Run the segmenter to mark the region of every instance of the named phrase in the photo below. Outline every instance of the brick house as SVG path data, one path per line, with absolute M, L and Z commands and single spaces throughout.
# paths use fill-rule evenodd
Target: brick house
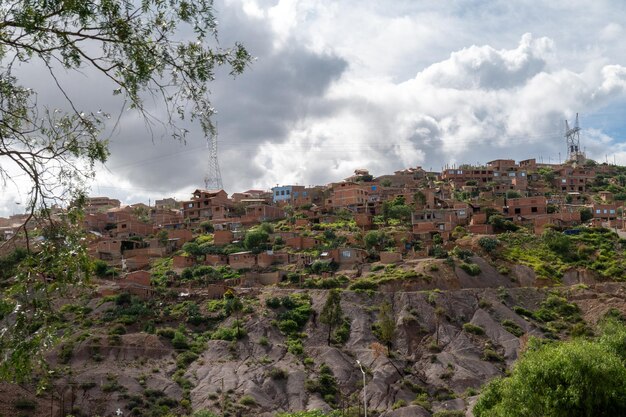
M 556 175 L 552 183 L 553 186 L 562 192 L 579 192 L 583 193 L 587 191 L 588 185 L 595 179 L 595 170 L 591 168 L 583 167 L 564 166 L 556 171 Z
M 130 218 L 130 219 L 121 221 L 116 224 L 116 228 L 112 232 L 113 236 L 120 238 L 125 238 L 135 236 L 145 237 L 150 235 L 154 232 L 154 228 L 152 224 L 142 222 L 137 219 Z
M 296 236 L 296 237 L 289 238 L 285 240 L 285 245 L 296 250 L 311 249 L 320 244 L 320 242 L 318 239 L 311 237 Z
M 271 206 L 266 204 L 255 204 L 245 207 L 245 215 L 241 217 L 241 224 L 252 224 L 282 219 L 285 217 L 285 213 L 283 209 L 275 206 Z
M 594 204 L 592 208 L 593 215 L 594 219 L 613 220 L 617 218 L 618 214 L 617 212 L 618 206 L 617 204 Z
M 354 266 L 362 263 L 366 261 L 367 256 L 367 252 L 365 250 L 356 248 L 342 247 L 344 248 L 339 248 L 330 250 L 321 254 L 320 257 L 321 260 L 331 260 L 337 263 L 341 267 L 339 268 Z
M 547 199 L 544 197 L 536 196 L 534 197 L 512 198 L 507 200 L 506 205 L 503 210 L 504 214 L 515 217 L 516 216 L 530 216 L 534 215 L 547 214 Z
M 255 267 L 257 264 L 257 256 L 253 253 L 249 251 L 245 251 L 243 252 L 234 253 L 228 255 L 228 264 L 234 269 L 247 269 Z
M 469 214 L 469 207 L 460 207 L 449 209 L 432 209 L 420 210 L 412 213 L 412 227 L 413 233 L 423 240 L 429 240 L 434 233 L 439 233 L 443 239 L 448 239 L 452 230 L 457 226 L 461 225 L 463 226 L 468 224 Z
M 355 182 L 343 182 L 341 183 L 335 183 L 331 185 L 331 193 L 330 197 L 326 199 L 326 206 L 333 209 L 346 208 L 351 208 L 364 207 L 368 202 L 369 191 L 360 184 Z
M 182 202 L 183 217 L 192 221 L 215 220 L 222 220 L 228 217 L 230 209 L 232 208 L 232 203 L 228 198 L 228 194 L 223 190 L 206 190 L 198 189 L 193 192 L 192 199 L 187 201 Z
M 231 243 L 235 240 L 233 231 L 228 230 L 215 230 L 213 235 L 214 241 L 213 240 L 214 245 L 222 246 L 227 245 Z
M 92 214 L 106 212 L 108 209 L 120 207 L 121 203 L 119 200 L 106 197 L 89 197 L 85 199 L 85 214 Z

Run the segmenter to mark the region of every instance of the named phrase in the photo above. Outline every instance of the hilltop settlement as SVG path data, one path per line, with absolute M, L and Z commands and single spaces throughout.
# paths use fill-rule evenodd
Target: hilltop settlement
M 266 190 L 249 190 L 230 194 L 223 190 L 195 189 L 185 202 L 166 197 L 151 204 L 124 205 L 109 197 L 88 197 L 81 222 L 94 273 L 88 284 L 56 299 L 62 319 L 60 343 L 47 354 L 50 372 L 49 388 L 36 395 L 13 383 L 0 385 L 0 398 L 21 399 L 0 403 L 1 415 L 137 415 L 266 416 L 303 410 L 340 411 L 348 416 L 362 415 L 364 403 L 369 414 L 390 417 L 470 414 L 478 392 L 488 380 L 505 374 L 531 336 L 555 339 L 591 332 L 596 322 L 611 311 L 626 312 L 626 290 L 618 284 L 626 272 L 624 206 L 626 199 L 626 168 L 579 158 L 558 164 L 498 159 L 481 166 L 461 165 L 430 173 L 418 166 L 375 177 L 366 169 L 358 169 L 348 178 L 322 186 L 282 185 Z M 21 214 L 0 219 L 0 258 L 7 259 L 28 244 L 36 248 L 38 223 Z M 67 210 L 56 207 L 51 216 L 62 217 Z M 336 315 L 328 313 L 336 296 Z

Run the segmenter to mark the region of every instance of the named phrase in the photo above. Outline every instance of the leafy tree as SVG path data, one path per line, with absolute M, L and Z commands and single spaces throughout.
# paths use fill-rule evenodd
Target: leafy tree
M 85 71 L 95 80 L 109 83 L 113 95 L 120 95 L 127 106 L 141 114 L 150 127 L 163 127 L 178 139 L 184 139 L 188 131 L 179 124 L 186 115 L 198 122 L 207 135 L 214 130 L 210 118 L 214 112 L 209 97 L 209 82 L 214 80 L 217 67 L 228 64 L 233 75 L 241 73 L 252 59 L 240 44 L 228 49 L 214 47 L 217 27 L 211 0 L 189 2 L 185 0 L 159 1 L 114 0 L 98 2 L 70 2 L 58 0 L 15 0 L 6 3 L 0 12 L 0 55 L 4 63 L 0 69 L 0 134 L 3 140 L 0 146 L 0 174 L 10 179 L 14 169 L 19 169 L 30 182 L 28 208 L 45 207 L 65 196 L 70 197 L 81 191 L 85 180 L 91 178 L 95 162 L 105 162 L 108 156 L 107 143 L 101 132 L 109 116 L 101 111 L 77 108 L 69 92 L 65 90 L 59 75 L 66 71 Z M 45 103 L 39 103 L 36 91 L 21 85 L 15 74 L 25 65 L 39 65 L 49 74 L 51 84 L 59 87 L 59 96 L 65 98 L 69 111 L 47 108 Z M 164 119 L 152 114 L 144 102 L 146 93 L 161 101 L 170 115 Z M 186 38 L 181 37 L 182 29 L 186 31 Z
M 488 253 L 490 253 L 494 251 L 497 247 L 499 243 L 499 241 L 495 238 L 484 236 L 479 239 L 478 243 L 480 247 Z
M 380 306 L 378 315 L 378 319 L 376 323 L 378 338 L 384 343 L 387 348 L 387 353 L 389 356 L 394 337 L 395 339 L 396 325 L 392 311 L 392 306 L 388 301 L 384 301 Z
M 340 325 L 343 321 L 343 314 L 341 306 L 341 299 L 339 291 L 335 289 L 330 290 L 325 304 L 320 315 L 320 322 L 328 326 L 328 344 L 330 347 L 333 327 Z
M 473 411 L 477 417 L 518 417 L 533 416 L 556 417 L 594 417 L 626 415 L 626 368 L 624 364 L 624 355 L 620 356 L 616 347 L 621 345 L 623 350 L 626 331 L 622 325 L 613 323 L 615 327 L 608 332 L 598 342 L 578 339 L 569 342 L 542 344 L 536 347 L 531 344 L 531 349 L 523 355 L 508 378 L 494 380 L 486 386 Z
M 205 134 L 212 134 L 214 130 L 211 118 L 214 112 L 209 97 L 209 82 L 213 80 L 218 66 L 227 65 L 233 75 L 241 73 L 252 59 L 241 45 L 225 49 L 216 46 L 216 24 L 211 1 L 110 0 L 97 2 L 54 0 L 13 0 L 5 3 L 0 10 L 0 138 L 0 176 L 7 181 L 20 175 L 21 188 L 27 196 L 28 224 L 39 222 L 37 229 L 44 240 L 31 248 L 30 228 L 22 227 L 30 254 L 20 262 L 7 295 L 21 306 L 11 319 L 15 324 L 0 339 L 0 378 L 19 379 L 29 376 L 35 359 L 39 368 L 45 371 L 45 362 L 39 354 L 42 348 L 54 342 L 60 326 L 48 298 L 50 293 L 60 294 L 65 288 L 84 281 L 90 273 L 91 264 L 82 243 L 81 212 L 72 208 L 61 218 L 54 216 L 49 208 L 52 204 L 73 201 L 76 208 L 84 204 L 84 187 L 93 176 L 96 164 L 108 160 L 107 136 L 102 133 L 110 117 L 106 112 L 78 108 L 58 76 L 64 72 L 86 72 L 94 83 L 109 83 L 113 95 L 120 95 L 120 106 L 138 113 L 152 132 L 158 128 L 183 141 L 188 133 L 181 120 L 186 119 L 197 122 Z M 56 85 L 67 110 L 39 102 L 37 92 L 21 84 L 16 76 L 23 66 L 40 65 L 50 76 L 50 85 Z M 167 117 L 153 114 L 144 103 L 145 98 L 164 107 Z
M 229 290 L 224 295 L 225 304 L 224 308 L 226 315 L 235 315 L 236 334 L 236 338 L 239 339 L 240 337 L 240 315 L 244 307 L 240 297 L 237 296 L 233 291 Z
M 199 245 L 195 242 L 186 242 L 182 247 L 183 250 L 190 255 L 194 257 L 198 257 L 204 254 L 203 253 L 203 252 Z
M 249 231 L 245 236 L 244 241 L 244 247 L 248 250 L 255 252 L 259 252 L 265 248 L 269 240 L 269 234 L 265 230 L 259 229 Z

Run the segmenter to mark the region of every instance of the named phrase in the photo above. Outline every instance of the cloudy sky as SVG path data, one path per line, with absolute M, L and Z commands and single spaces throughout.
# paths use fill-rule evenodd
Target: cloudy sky
M 554 163 L 565 157 L 564 121 L 580 113 L 582 132 L 581 143 L 590 158 L 626 164 L 626 47 L 626 1 L 513 1 L 315 0 L 215 0 L 222 46 L 241 41 L 256 59 L 246 73 L 234 79 L 224 73 L 211 87 L 219 133 L 219 158 L 224 185 L 229 193 L 255 188 L 267 189 L 277 184 L 323 184 L 349 176 L 356 168 L 367 168 L 376 176 L 413 165 L 439 171 L 445 164 L 481 163 L 498 158 L 524 159 L 533 157 Z M 185 146 L 157 133 L 151 137 L 141 120 L 130 113 L 124 115 L 111 140 L 111 157 L 92 187 L 92 195 L 108 195 L 129 203 L 167 197 L 187 198 L 194 189 L 202 187 L 208 158 L 203 136 L 194 133 Z M 71 85 L 81 91 L 81 104 L 92 111 L 107 106 L 116 107 L 109 90 L 85 76 L 74 77 Z M 11 212 L 21 197 L 6 188 L 0 202 L 0 214 Z M 54 102 L 56 93 L 44 80 L 39 88 Z

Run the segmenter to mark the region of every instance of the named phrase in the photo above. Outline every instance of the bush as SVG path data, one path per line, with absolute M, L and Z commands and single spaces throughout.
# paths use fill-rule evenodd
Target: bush
M 19 398 L 15 400 L 14 399 L 13 406 L 14 408 L 20 410 L 34 410 L 38 407 L 36 402 L 29 399 L 23 398 Z
M 609 417 L 626 415 L 626 369 L 621 358 L 602 339 L 593 342 L 581 339 L 576 339 L 568 342 L 556 342 L 544 344 L 529 343 L 529 348 L 514 367 L 510 377 L 491 381 L 484 389 L 473 411 L 476 417 L 522 417 L 532 415 L 548 417 Z M 622 326 L 622 330 L 626 335 L 626 329 Z
M 516 323 L 511 320 L 506 319 L 501 322 L 501 323 L 504 328 L 510 333 L 517 337 L 521 336 L 525 333 L 523 329 Z
M 483 237 L 479 239 L 478 243 L 480 247 L 488 253 L 490 253 L 494 251 L 497 247 L 499 243 L 499 242 L 496 238 L 488 237 Z
M 191 351 L 187 351 L 180 353 L 176 358 L 176 362 L 177 368 L 181 369 L 185 369 L 188 365 L 195 361 L 199 356 L 195 353 Z
M 277 380 L 284 380 L 288 378 L 288 375 L 286 371 L 280 368 L 274 367 L 268 372 L 268 376 L 272 379 Z
M 157 329 L 156 333 L 159 337 L 160 336 L 164 337 L 168 339 L 173 339 L 176 333 L 176 329 L 170 327 L 166 327 L 164 328 Z
M 485 333 L 484 329 L 482 327 L 475 325 L 471 323 L 465 323 L 463 326 L 463 330 L 469 333 L 477 335 L 484 335 Z
M 404 407 L 408 404 L 407 403 L 405 400 L 401 399 L 393 403 L 392 408 L 392 410 L 395 410 L 399 408 Z
M 376 290 L 378 287 L 378 283 L 377 283 L 371 279 L 367 278 L 363 278 L 356 281 L 352 283 L 349 287 L 350 290 Z
M 251 396 L 249 395 L 245 395 L 241 397 L 239 401 L 240 404 L 249 407 L 254 406 L 257 404 L 255 399 Z
M 481 269 L 478 265 L 464 262 L 459 265 L 459 267 L 469 275 L 472 276 L 476 276 L 480 274 L 481 273 Z

